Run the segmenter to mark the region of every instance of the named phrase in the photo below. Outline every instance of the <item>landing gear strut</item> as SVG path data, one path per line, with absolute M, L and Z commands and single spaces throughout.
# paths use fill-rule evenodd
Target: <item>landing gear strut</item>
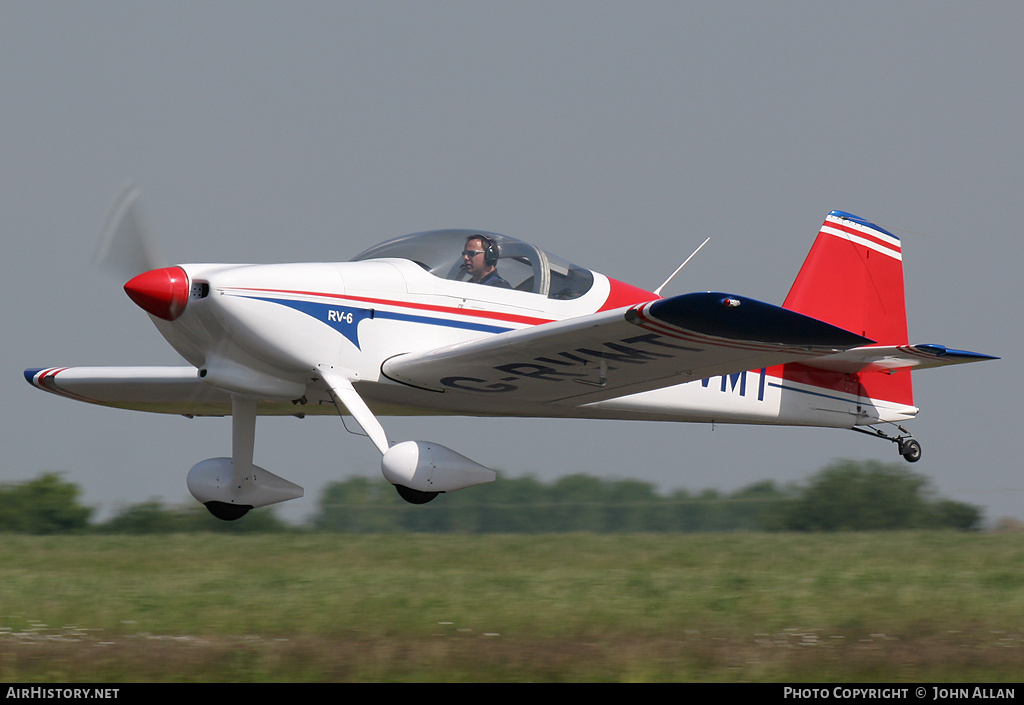
M 902 433 L 907 435 L 892 436 L 877 428 L 872 428 L 871 430 L 855 427 L 851 430 L 887 440 L 897 444 L 899 454 L 908 462 L 916 462 L 922 457 L 922 449 L 920 443 L 909 435 L 909 431 L 899 424 L 897 427 Z

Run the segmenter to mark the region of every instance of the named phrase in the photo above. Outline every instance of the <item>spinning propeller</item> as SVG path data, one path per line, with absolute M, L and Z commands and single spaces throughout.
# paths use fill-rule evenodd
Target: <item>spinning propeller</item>
M 128 282 L 123 286 L 128 296 L 145 311 L 164 320 L 173 320 L 181 314 L 188 300 L 189 290 L 187 275 L 180 267 L 165 267 L 165 259 L 157 242 L 151 237 L 142 217 L 140 202 L 141 192 L 133 182 L 123 187 L 109 213 L 106 226 L 98 246 L 94 261 L 97 267 Z
M 109 273 L 120 277 L 125 281 L 145 272 L 166 266 L 164 256 L 157 243 L 150 236 L 142 218 L 139 202 L 141 192 L 134 183 L 130 182 L 122 188 L 108 214 L 107 221 L 94 258 L 94 264 Z

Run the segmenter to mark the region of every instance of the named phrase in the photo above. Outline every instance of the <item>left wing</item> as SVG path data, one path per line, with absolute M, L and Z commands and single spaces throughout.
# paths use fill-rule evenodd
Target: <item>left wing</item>
M 478 398 L 493 396 L 525 402 L 581 404 L 705 378 L 833 354 L 874 342 L 861 336 L 798 313 L 744 297 L 709 292 L 694 293 L 509 332 L 424 352 L 400 355 L 387 360 L 381 368 L 386 377 L 408 385 L 440 392 L 474 395 Z
M 228 415 L 232 412 L 230 395 L 202 381 L 194 367 L 53 367 L 25 370 L 25 379 L 35 387 L 71 399 L 106 406 L 144 411 L 188 415 Z

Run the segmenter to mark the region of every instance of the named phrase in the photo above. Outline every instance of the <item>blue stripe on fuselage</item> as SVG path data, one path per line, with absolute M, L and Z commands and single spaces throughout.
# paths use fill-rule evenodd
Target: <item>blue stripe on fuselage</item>
M 448 327 L 487 333 L 499 333 L 509 331 L 513 328 L 469 321 L 463 321 L 374 309 L 362 308 L 294 299 L 285 299 L 254 296 L 243 296 L 247 298 L 279 304 L 308 315 L 340 332 L 359 349 L 358 324 L 365 319 L 383 319 Z

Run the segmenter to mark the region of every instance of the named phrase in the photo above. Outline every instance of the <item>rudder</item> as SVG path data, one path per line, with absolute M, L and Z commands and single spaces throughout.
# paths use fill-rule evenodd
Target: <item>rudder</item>
M 832 211 L 826 218 L 812 247 L 782 307 L 825 321 L 868 338 L 881 344 L 899 345 L 908 343 L 901 244 L 897 237 L 870 222 L 840 211 Z
M 818 319 L 861 335 L 883 345 L 907 345 L 908 341 L 901 245 L 899 238 L 876 225 L 849 213 L 833 210 L 827 217 L 785 300 L 783 307 Z M 864 397 L 912 405 L 912 387 L 909 370 L 891 374 L 874 372 L 858 374 Z M 787 377 L 796 371 L 787 369 Z

